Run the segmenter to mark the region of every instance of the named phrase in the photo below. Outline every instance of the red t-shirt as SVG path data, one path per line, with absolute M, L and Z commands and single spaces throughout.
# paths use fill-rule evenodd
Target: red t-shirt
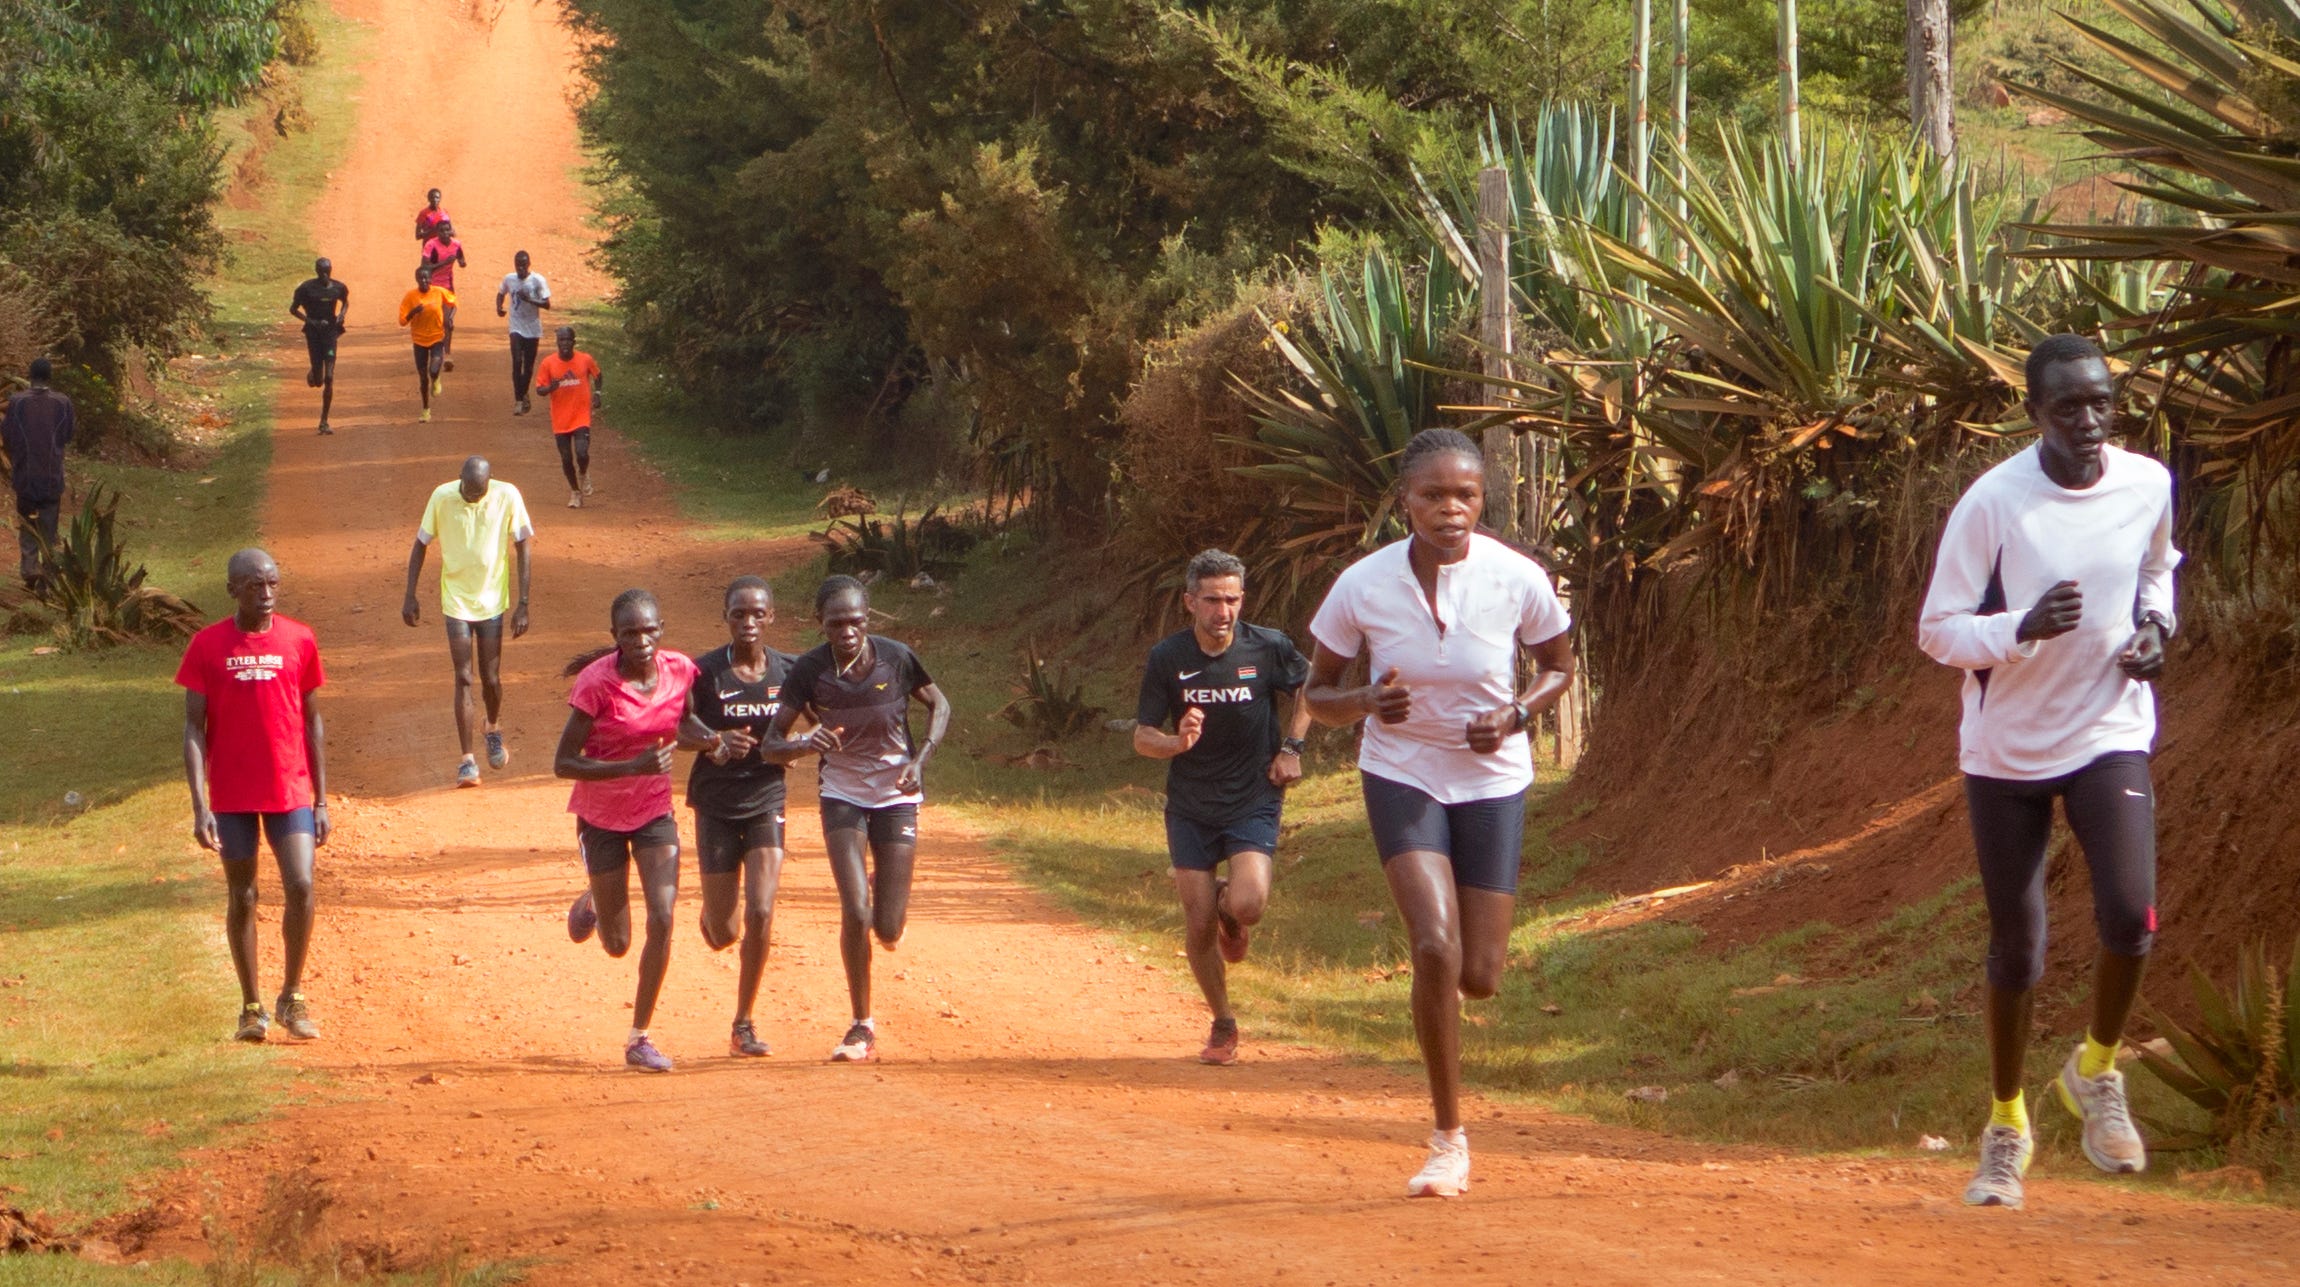
M 449 220 L 448 214 L 442 209 L 433 209 L 427 205 L 417 214 L 417 225 L 423 234 L 425 240 L 429 240 L 435 233 L 439 224 Z
M 206 698 L 206 742 L 210 809 L 215 813 L 289 812 L 315 803 L 304 730 L 305 697 L 324 683 L 324 674 L 314 635 L 305 624 L 275 613 L 268 631 L 244 632 L 230 616 L 198 632 L 189 643 L 174 682 Z
M 432 266 L 432 285 L 452 291 L 457 258 L 462 254 L 462 248 L 459 240 L 443 240 L 435 235 L 425 240 L 421 247 L 421 254 L 423 262 Z
M 593 718 L 593 728 L 583 747 L 584 756 L 604 760 L 628 760 L 662 742 L 674 742 L 697 667 L 690 658 L 674 651 L 657 650 L 658 679 L 652 692 L 643 692 L 619 674 L 617 653 L 611 652 L 588 665 L 575 679 L 568 704 Z M 671 776 L 650 774 L 594 781 L 578 780 L 573 785 L 568 810 L 594 826 L 617 831 L 633 831 L 672 811 Z

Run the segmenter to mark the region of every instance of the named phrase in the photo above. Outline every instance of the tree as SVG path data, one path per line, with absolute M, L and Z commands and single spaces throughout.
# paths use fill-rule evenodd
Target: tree
M 1952 50 L 1953 31 L 1948 0 L 1907 0 L 1906 75 L 1910 117 L 1918 137 L 1944 162 L 1954 154 L 1955 138 L 1953 115 Z

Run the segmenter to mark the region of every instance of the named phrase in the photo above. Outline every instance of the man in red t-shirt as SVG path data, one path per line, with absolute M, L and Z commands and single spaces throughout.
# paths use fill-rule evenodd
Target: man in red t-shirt
M 434 234 L 423 242 L 421 248 L 421 266 L 431 268 L 431 284 L 452 293 L 455 285 L 455 268 L 468 265 L 465 250 L 454 232 L 453 220 L 443 217 L 438 221 Z M 443 351 L 443 370 L 453 372 L 452 345 L 455 319 L 451 312 L 446 318 Z
M 300 1040 L 319 1036 L 299 987 L 313 924 L 313 851 L 328 840 L 323 724 L 312 695 L 325 679 L 314 635 L 306 625 L 275 612 L 281 574 L 268 553 L 250 547 L 230 557 L 226 586 L 236 613 L 196 633 L 188 646 L 175 681 L 187 690 L 184 755 L 193 804 L 193 837 L 202 847 L 220 853 L 228 885 L 227 939 L 243 997 L 236 1039 L 261 1043 L 270 1025 L 256 987 L 256 858 L 259 828 L 278 862 L 284 894 L 285 980 L 275 1008 L 280 1025 Z
M 419 245 L 433 236 L 442 222 L 447 221 L 449 217 L 442 207 L 442 191 L 434 188 L 426 192 L 426 204 L 415 216 L 415 237 Z
M 555 441 L 570 490 L 569 508 L 582 508 L 583 499 L 593 492 L 588 476 L 590 432 L 594 412 L 601 407 L 605 377 L 592 356 L 577 350 L 574 327 L 561 325 L 556 331 L 556 352 L 539 362 L 534 377 L 536 390 L 547 395 Z

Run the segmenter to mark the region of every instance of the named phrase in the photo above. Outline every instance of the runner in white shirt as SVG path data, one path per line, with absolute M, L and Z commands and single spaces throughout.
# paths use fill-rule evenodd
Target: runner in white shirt
M 2100 348 L 2081 336 L 2059 334 L 2038 343 L 2027 361 L 2027 407 L 2040 440 L 1976 479 L 1948 517 L 1919 629 L 1919 645 L 1938 662 L 1965 670 L 1960 758 L 1990 924 L 1986 1000 L 1993 1101 L 1979 1168 L 1964 1197 L 1972 1205 L 2018 1207 L 2033 1146 L 2022 1085 L 2033 995 L 2045 965 L 2047 848 L 2057 796 L 2090 868 L 2100 947 L 2089 1031 L 2055 1081 L 2060 1100 L 2083 1122 L 2083 1151 L 2102 1171 L 2129 1173 L 2146 1169 L 2146 1149 L 2132 1122 L 2115 1056 L 2156 929 L 2154 808 L 2149 763 L 2156 725 L 2152 681 L 2161 673 L 2175 621 L 2172 491 L 2168 470 L 2154 460 L 2106 444 L 2116 421 L 2116 390 Z
M 550 288 L 544 275 L 531 271 L 529 252 L 520 249 L 515 255 L 513 272 L 505 275 L 500 284 L 495 303 L 498 316 L 508 318 L 512 381 L 515 392 L 515 414 L 524 415 L 530 411 L 530 389 L 538 358 L 542 327 L 540 312 L 552 308 Z
M 1390 889 L 1411 937 L 1413 1021 L 1430 1083 L 1435 1119 L 1428 1161 L 1407 1187 L 1413 1196 L 1455 1196 L 1468 1188 L 1469 1153 L 1459 1114 L 1461 998 L 1490 998 L 1499 986 L 1515 905 L 1526 792 L 1534 778 L 1528 728 L 1566 691 L 1575 667 L 1568 615 L 1540 565 L 1475 529 L 1483 506 L 1483 455 L 1465 434 L 1439 429 L 1417 433 L 1400 455 L 1399 498 L 1412 534 L 1367 556 L 1341 574 L 1310 624 L 1316 646 L 1305 694 L 1314 717 L 1330 726 L 1366 722 L 1358 760 L 1369 819 Z M 1522 693 L 1514 685 L 1519 646 L 1529 649 L 1537 669 Z M 1344 672 L 1363 654 L 1371 684 L 1343 687 Z

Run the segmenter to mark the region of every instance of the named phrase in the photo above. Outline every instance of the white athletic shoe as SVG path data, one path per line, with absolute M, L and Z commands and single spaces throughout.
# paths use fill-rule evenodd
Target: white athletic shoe
M 2032 1160 L 2034 1149 L 2033 1138 L 2029 1132 L 2002 1125 L 1991 1125 L 1984 1132 L 1981 1142 L 1981 1159 L 1975 1174 L 1963 1194 L 1964 1203 L 1974 1206 L 1996 1206 L 2016 1209 L 2023 1206 L 2024 1196 L 2022 1180 Z
M 1434 1131 L 1430 1139 L 1430 1154 L 1424 1166 L 1408 1183 L 1408 1197 L 1454 1197 L 1466 1192 L 1469 1188 L 1470 1156 L 1464 1129 L 1456 1128 L 1453 1132 Z
M 2083 1077 L 2079 1070 L 2082 1045 L 2066 1061 L 2054 1085 L 2064 1106 L 2083 1123 L 2081 1138 L 2083 1153 L 2098 1169 L 2113 1174 L 2135 1174 L 2147 1169 L 2146 1148 L 2130 1116 L 2123 1074 L 2114 1067 L 2094 1077 Z
M 582 495 L 579 491 L 571 490 L 567 507 L 573 509 L 578 509 L 582 508 Z
M 594 486 L 587 473 L 582 478 L 580 490 L 583 496 L 588 497 L 594 495 Z

